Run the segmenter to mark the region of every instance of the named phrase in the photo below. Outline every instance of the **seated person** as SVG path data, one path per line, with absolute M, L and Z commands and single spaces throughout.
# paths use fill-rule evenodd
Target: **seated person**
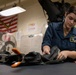
M 76 26 L 75 28 L 76 22 L 76 7 L 75 6 L 71 6 L 67 11 L 65 14 L 64 19 L 64 21 L 62 22 L 52 22 L 49 24 L 44 36 L 42 44 L 42 53 L 44 54 L 48 54 L 52 53 L 50 52 L 52 47 L 55 46 L 56 46 L 61 50 L 57 57 L 57 60 L 64 60 L 68 58 L 75 59 L 76 59 Z

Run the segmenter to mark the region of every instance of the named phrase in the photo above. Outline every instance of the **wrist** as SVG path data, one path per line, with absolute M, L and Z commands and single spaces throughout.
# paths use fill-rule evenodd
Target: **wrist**
M 50 51 L 50 47 L 48 46 L 44 46 L 43 49 L 43 51 Z
M 67 51 L 67 56 L 68 58 L 72 58 L 73 57 L 73 53 L 76 51 Z

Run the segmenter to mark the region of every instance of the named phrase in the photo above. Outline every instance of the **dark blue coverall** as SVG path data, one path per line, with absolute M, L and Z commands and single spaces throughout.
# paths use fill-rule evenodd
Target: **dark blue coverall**
M 54 46 L 58 46 L 59 47 L 62 52 L 62 50 L 66 50 L 75 51 L 76 49 L 76 29 L 74 26 L 71 30 L 70 33 L 66 36 L 64 36 L 63 29 L 63 22 L 54 22 L 49 24 L 47 29 L 43 38 L 42 47 L 43 49 L 43 46 L 48 45 L 50 48 Z

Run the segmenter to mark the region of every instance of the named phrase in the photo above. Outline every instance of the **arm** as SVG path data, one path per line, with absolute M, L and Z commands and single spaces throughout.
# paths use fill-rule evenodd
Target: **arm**
M 76 59 L 76 51 L 71 51 L 67 50 L 65 51 L 61 51 L 58 55 L 57 59 L 59 60 L 63 60 L 67 58 L 68 57 L 69 58 Z
M 68 57 L 74 59 L 76 59 L 76 51 L 68 51 Z
M 51 43 L 53 35 L 52 25 L 49 25 L 47 29 L 43 38 L 42 46 L 42 50 L 43 54 L 50 54 Z

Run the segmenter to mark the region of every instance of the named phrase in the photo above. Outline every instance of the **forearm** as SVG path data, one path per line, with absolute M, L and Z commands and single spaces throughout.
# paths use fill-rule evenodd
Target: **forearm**
M 68 57 L 74 59 L 76 59 L 76 51 L 68 51 Z

